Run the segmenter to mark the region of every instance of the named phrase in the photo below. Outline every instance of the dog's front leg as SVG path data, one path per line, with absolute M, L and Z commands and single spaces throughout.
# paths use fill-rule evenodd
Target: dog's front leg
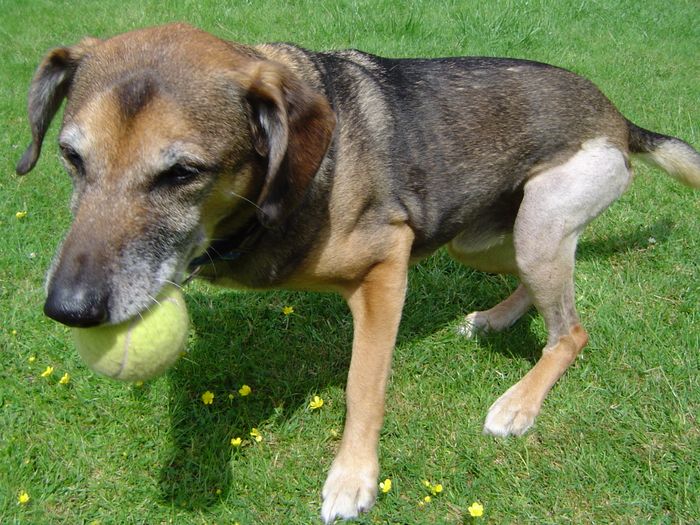
M 376 498 L 379 469 L 377 447 L 384 414 L 384 400 L 393 351 L 405 297 L 408 260 L 411 243 L 405 243 L 402 247 L 391 253 L 392 259 L 375 265 L 361 282 L 347 290 L 346 299 L 353 315 L 354 333 L 351 361 L 346 391 L 347 405 L 346 421 L 341 445 L 331 468 L 323 489 L 322 517 L 325 523 L 332 523 L 336 517 L 351 518 L 371 508 Z

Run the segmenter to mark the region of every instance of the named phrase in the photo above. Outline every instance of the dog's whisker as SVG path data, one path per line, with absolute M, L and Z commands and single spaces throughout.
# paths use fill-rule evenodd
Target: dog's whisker
M 259 206 L 256 203 L 242 195 L 234 191 L 230 190 L 230 194 L 234 196 L 235 197 L 239 198 L 246 202 L 250 204 L 262 213 L 267 216 L 267 213 Z
M 181 290 L 183 289 L 183 286 L 173 281 L 166 279 L 165 278 L 164 282 L 173 286 Z

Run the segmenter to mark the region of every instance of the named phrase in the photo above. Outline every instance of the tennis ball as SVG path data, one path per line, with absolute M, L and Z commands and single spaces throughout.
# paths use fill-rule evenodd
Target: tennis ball
M 89 328 L 73 328 L 73 336 L 78 352 L 87 365 L 94 371 L 112 378 L 127 381 L 144 381 L 163 373 L 178 359 L 186 343 L 189 319 L 183 296 L 176 286 L 166 285 L 158 296 L 157 301 L 140 315 L 117 325 L 107 325 Z

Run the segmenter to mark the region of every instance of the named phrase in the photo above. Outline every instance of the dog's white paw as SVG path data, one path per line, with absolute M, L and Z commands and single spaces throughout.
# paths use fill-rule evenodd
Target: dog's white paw
M 511 435 L 519 436 L 525 433 L 533 424 L 539 412 L 539 406 L 534 406 L 521 395 L 516 388 L 519 385 L 514 385 L 494 402 L 488 412 L 484 426 L 484 434 L 505 437 Z
M 374 504 L 377 493 L 377 485 L 378 465 L 361 466 L 356 464 L 347 464 L 336 459 L 332 466 L 322 491 L 323 501 L 321 516 L 326 525 L 333 523 L 336 518 L 349 519 L 357 517 L 360 513 L 368 511 Z
M 481 312 L 472 312 L 466 316 L 464 320 L 457 328 L 457 333 L 468 339 L 474 339 L 476 336 L 485 331 L 485 324 L 481 316 Z

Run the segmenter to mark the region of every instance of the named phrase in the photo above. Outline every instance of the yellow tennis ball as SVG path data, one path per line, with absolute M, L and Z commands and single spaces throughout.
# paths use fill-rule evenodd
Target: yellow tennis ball
M 94 371 L 112 378 L 127 381 L 143 381 L 161 374 L 174 364 L 183 351 L 187 338 L 189 319 L 183 296 L 177 287 L 168 285 L 164 287 L 156 302 L 139 316 L 116 325 L 108 325 L 89 328 L 73 328 L 73 336 L 78 352 L 89 367 Z

